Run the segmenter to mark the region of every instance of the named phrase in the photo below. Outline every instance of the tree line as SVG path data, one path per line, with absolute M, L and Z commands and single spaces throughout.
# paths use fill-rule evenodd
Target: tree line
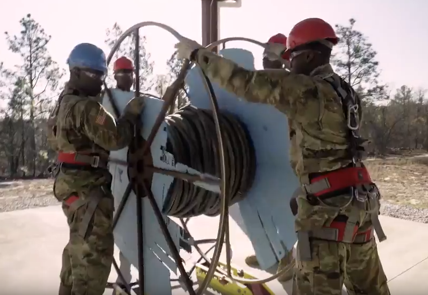
M 15 35 L 5 32 L 8 49 L 18 57 L 20 62 L 12 68 L 7 68 L 0 60 L 0 101 L 5 106 L 0 109 L 0 178 L 33 177 L 46 177 L 48 168 L 56 155 L 48 148 L 46 134 L 46 119 L 56 100 L 63 86 L 63 79 L 68 72 L 51 58 L 48 48 L 51 37 L 31 15 L 27 15 L 19 21 L 20 32 Z M 364 34 L 355 29 L 355 19 L 350 19 L 347 25 L 336 25 L 336 32 L 341 40 L 334 52 L 332 63 L 338 73 L 358 91 L 364 102 L 364 118 L 362 124 L 362 132 L 371 142 L 369 149 L 371 153 L 383 155 L 395 150 L 406 149 L 428 149 L 428 103 L 426 102 L 424 89 L 414 89 L 405 85 L 397 89 L 390 89 L 387 84 L 381 81 L 379 64 L 376 58 L 377 53 Z M 170 74 L 154 76 L 153 71 L 154 64 L 149 53 L 145 48 L 146 40 L 145 36 L 140 36 L 140 89 L 144 92 L 155 92 L 161 97 L 169 84 L 176 76 L 182 64 L 173 54 L 166 62 Z M 135 34 L 125 39 L 116 53 L 115 58 L 123 55 L 135 57 Z M 106 30 L 105 44 L 111 49 L 124 31 L 116 22 L 112 27 Z M 177 108 L 187 102 L 185 93 L 180 93 Z M 114 86 L 111 68 L 106 82 L 108 86 Z

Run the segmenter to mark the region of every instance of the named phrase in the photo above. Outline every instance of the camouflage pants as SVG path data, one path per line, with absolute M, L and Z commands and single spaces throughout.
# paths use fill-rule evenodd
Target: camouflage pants
M 106 195 L 102 198 L 96 209 L 90 224 L 85 239 L 79 233 L 79 229 L 88 206 L 83 206 L 73 212 L 67 205 L 63 204 L 63 210 L 68 222 L 70 230 L 70 236 L 68 244 L 65 246 L 62 257 L 62 267 L 60 276 L 61 280 L 61 285 L 70 290 L 72 295 L 103 295 L 110 272 L 113 259 L 114 243 L 112 228 L 112 224 L 114 211 L 114 203 L 112 195 L 108 192 L 105 192 Z M 87 191 L 79 191 L 79 198 L 89 198 L 89 192 Z
M 320 240 L 311 240 L 312 261 L 302 261 L 298 258 L 296 262 L 296 268 L 293 280 L 293 295 L 341 295 L 344 283 L 350 295 L 362 294 L 373 295 L 389 295 L 390 293 L 387 284 L 387 279 L 381 264 L 378 253 L 375 238 L 365 244 L 351 244 Z

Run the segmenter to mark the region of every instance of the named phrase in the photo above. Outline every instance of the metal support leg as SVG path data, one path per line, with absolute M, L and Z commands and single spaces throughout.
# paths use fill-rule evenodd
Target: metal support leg
M 117 279 L 116 282 L 116 283 L 130 285 L 132 279 L 131 270 L 131 265 L 127 258 L 120 252 L 119 255 L 119 270 L 122 275 L 123 278 L 121 279 L 119 275 Z

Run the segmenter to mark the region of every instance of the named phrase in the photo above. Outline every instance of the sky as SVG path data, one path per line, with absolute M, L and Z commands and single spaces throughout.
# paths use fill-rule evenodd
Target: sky
M 425 14 L 428 10 L 428 1 L 414 0 L 362 0 L 358 1 L 340 0 L 330 0 L 326 1 L 310 0 L 289 1 L 285 0 L 243 0 L 242 8 L 221 8 L 220 38 L 239 36 L 251 38 L 264 42 L 272 35 L 278 33 L 288 34 L 294 24 L 308 17 L 317 17 L 322 18 L 331 24 L 347 24 L 350 18 L 355 18 L 357 22 L 355 27 L 367 36 L 378 54 L 377 58 L 380 63 L 381 79 L 395 88 L 405 84 L 415 88 L 423 87 L 428 89 L 428 80 L 426 72 L 428 64 L 428 18 Z M 88 42 L 98 45 L 108 54 L 109 50 L 104 43 L 106 30 L 116 22 L 125 29 L 139 22 L 146 21 L 162 22 L 170 26 L 186 37 L 201 42 L 201 0 L 59 0 L 15 0 L 7 4 L 7 9 L 0 9 L 0 32 L 7 31 L 12 34 L 18 34 L 20 29 L 19 20 L 29 12 L 40 23 L 48 34 L 53 35 L 48 47 L 53 58 L 65 69 L 67 57 L 72 48 L 79 43 Z M 167 32 L 155 27 L 142 28 L 141 33 L 146 35 L 148 40 L 147 47 L 155 64 L 155 73 L 166 73 L 165 61 L 174 51 L 175 38 Z M 261 68 L 262 49 L 258 46 L 243 42 L 232 42 L 226 47 L 241 47 L 252 51 L 256 60 L 256 68 Z M 0 41 L 0 60 L 10 67 L 19 62 L 18 58 L 8 51 L 6 42 L 3 37 Z

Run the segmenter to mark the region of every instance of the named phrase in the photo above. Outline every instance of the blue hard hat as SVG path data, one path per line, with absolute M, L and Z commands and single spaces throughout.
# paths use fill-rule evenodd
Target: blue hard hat
M 104 75 L 107 71 L 106 57 L 103 50 L 92 44 L 88 43 L 81 43 L 74 47 L 69 56 L 67 60 L 67 64 L 69 65 L 70 69 L 75 68 L 84 68 L 101 71 Z

